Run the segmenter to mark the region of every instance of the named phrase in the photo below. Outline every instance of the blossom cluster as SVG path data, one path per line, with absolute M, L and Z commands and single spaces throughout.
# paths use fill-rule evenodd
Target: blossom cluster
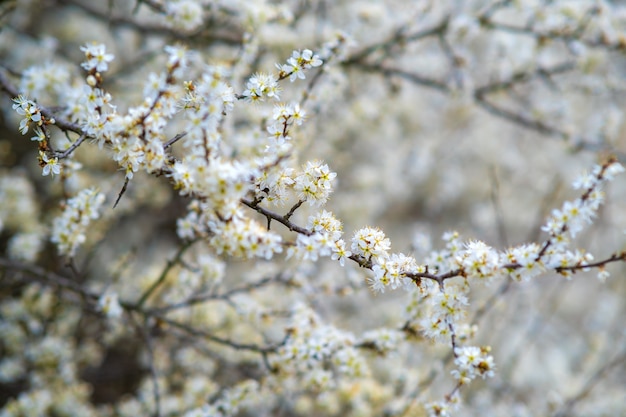
M 567 267 L 576 266 L 583 266 L 593 261 L 593 255 L 579 250 L 570 250 L 571 240 L 583 230 L 585 226 L 591 224 L 604 200 L 602 188 L 605 183 L 613 179 L 615 175 L 624 172 L 623 166 L 614 159 L 604 164 L 594 166 L 590 174 L 585 173 L 571 184 L 576 189 L 582 189 L 584 194 L 575 200 L 564 202 L 562 208 L 553 210 L 542 230 L 548 233 L 549 237 L 541 247 L 535 243 L 522 245 L 516 248 L 509 249 L 502 257 L 504 262 L 516 267 L 510 268 L 513 278 L 527 280 L 548 269 L 555 270 L 568 278 L 574 272 Z M 606 272 L 603 268 L 601 272 L 601 279 L 606 278 Z
M 466 293 L 467 289 L 462 286 L 456 285 L 446 285 L 444 290 L 433 289 L 431 294 L 422 308 L 429 307 L 430 311 L 420 320 L 420 329 L 425 336 L 441 343 L 451 343 L 452 335 L 456 336 L 457 326 L 465 317 L 467 312 L 468 300 Z
M 241 409 L 250 408 L 257 402 L 255 397 L 259 389 L 257 381 L 252 380 L 246 380 L 234 387 L 224 391 L 216 401 L 208 405 L 188 411 L 182 417 L 228 417 L 237 415 Z
M 242 95 L 248 100 L 253 102 L 258 101 L 263 101 L 265 97 L 273 98 L 277 100 L 279 99 L 280 87 L 278 83 L 278 79 L 272 74 L 258 73 L 251 77 L 247 82 L 246 87 Z
M 294 179 L 294 183 L 293 187 L 297 194 L 298 198 L 302 201 L 306 201 L 309 205 L 319 207 L 323 206 L 327 202 L 332 190 L 332 180 L 336 177 L 336 173 L 330 171 L 328 165 L 323 164 L 319 161 L 308 161 L 302 168 L 302 172 L 297 175 Z
M 103 8 L 86 1 L 62 2 L 36 10 L 18 2 L 6 30 L 0 31 L 0 92 L 14 101 L 5 118 L 17 134 L 0 137 L 0 417 L 29 415 L 232 417 L 247 414 L 300 416 L 622 414 L 625 412 L 617 376 L 610 370 L 623 362 L 615 330 L 624 311 L 619 292 L 623 288 L 609 280 L 605 286 L 595 280 L 563 281 L 592 271 L 603 282 L 626 260 L 626 251 L 616 250 L 626 225 L 619 213 L 625 190 L 618 182 L 607 193 L 606 184 L 622 172 L 623 107 L 618 104 L 624 69 L 614 61 L 625 44 L 626 8 L 612 3 L 559 0 L 546 2 L 307 2 L 149 0 Z M 578 196 L 562 203 L 559 181 L 592 159 L 605 160 L 573 183 Z M 47 17 L 67 14 L 63 30 L 51 30 Z M 511 377 L 505 393 L 490 378 L 500 372 Z M 429 238 L 447 230 L 438 248 Z M 104 206 L 105 195 L 118 195 L 111 207 Z M 598 383 L 595 397 L 584 388 Z M 61 211 L 43 209 L 60 202 Z
M 527 280 L 547 270 L 552 270 L 566 276 L 572 275 L 572 267 L 583 267 L 594 259 L 592 255 L 578 250 L 573 251 L 569 250 L 570 238 L 574 238 L 586 224 L 591 224 L 603 200 L 602 185 L 624 171 L 623 166 L 615 160 L 611 160 L 603 165 L 596 165 L 590 174 L 585 174 L 573 183 L 575 189 L 584 188 L 584 195 L 572 202 L 566 201 L 561 209 L 555 209 L 542 229 L 550 235 L 543 245 L 536 243 L 524 244 L 499 252 L 482 242 L 474 240 L 464 243 L 457 232 L 448 232 L 443 235 L 446 246 L 445 250 L 432 252 L 424 265 L 418 265 L 414 258 L 399 254 L 389 255 L 390 243 L 382 231 L 372 228 L 363 228 L 356 232 L 352 242 L 352 252 L 371 263 L 374 275 L 370 280 L 373 290 L 383 292 L 389 285 L 394 290 L 403 282 L 408 283 L 421 276 L 429 277 L 426 266 L 432 271 L 441 273 L 456 271 L 453 276 L 459 276 L 488 283 L 495 279 L 509 274 L 517 280 Z
M 274 254 L 282 252 L 282 240 L 280 235 L 269 231 L 256 221 L 246 218 L 233 217 L 225 222 L 219 220 L 209 223 L 209 229 L 212 236 L 209 241 L 211 246 L 215 248 L 217 254 L 224 253 L 233 256 L 248 258 L 260 257 L 268 260 L 272 258 Z
M 455 378 L 462 384 L 466 384 L 477 376 L 484 378 L 493 376 L 495 368 L 493 357 L 489 355 L 490 347 L 477 347 L 469 346 L 467 347 L 456 348 L 454 352 L 455 356 L 455 364 L 459 367 L 452 372 Z
M 287 378 L 296 374 L 305 384 L 303 388 L 319 392 L 327 391 L 334 388 L 339 376 L 347 378 L 356 378 L 366 376 L 369 371 L 363 357 L 356 348 L 356 341 L 354 335 L 323 323 L 320 317 L 306 305 L 299 304 L 294 307 L 294 313 L 290 324 L 291 334 L 285 345 L 280 350 L 273 364 L 276 369 L 278 378 Z
M 350 256 L 350 252 L 345 250 L 345 243 L 341 238 L 343 234 L 343 228 L 341 222 L 330 212 L 325 210 L 309 217 L 307 226 L 312 232 L 309 234 L 299 234 L 294 245 L 288 249 L 288 257 L 295 256 L 303 260 L 308 260 L 317 261 L 319 257 L 323 257 L 332 256 L 334 260 L 338 260 L 345 265 L 345 258 Z
M 84 357 L 84 348 L 73 343 L 70 337 L 62 337 L 58 333 L 46 334 L 47 321 L 56 309 L 66 316 L 66 324 L 73 324 L 79 319 L 72 311 L 59 305 L 59 300 L 51 289 L 37 285 L 32 285 L 22 295 L 21 299 L 3 303 L 0 309 L 3 319 L 0 329 L 0 335 L 3 357 L 0 361 L 0 383 L 4 384 L 28 381 L 31 387 L 7 403 L 3 408 L 1 414 L 6 416 L 29 415 L 48 415 L 52 414 L 67 415 L 74 413 L 92 416 L 96 409 L 89 403 L 90 386 L 79 378 L 76 359 Z M 28 374 L 28 379 L 23 378 Z
M 302 124 L 306 114 L 296 102 L 295 104 L 287 105 L 281 104 L 275 107 L 272 117 L 274 124 L 268 126 L 267 130 L 270 135 L 270 139 L 275 141 L 274 145 L 282 145 L 287 141 L 291 140 L 289 133 L 289 128 L 293 125 L 300 125 Z
M 105 195 L 92 188 L 83 190 L 65 203 L 65 207 L 62 214 L 54 219 L 52 224 L 51 241 L 56 244 L 59 254 L 71 258 L 75 256 L 78 249 L 86 240 L 86 236 L 91 222 L 100 216 L 99 211 L 105 200 Z

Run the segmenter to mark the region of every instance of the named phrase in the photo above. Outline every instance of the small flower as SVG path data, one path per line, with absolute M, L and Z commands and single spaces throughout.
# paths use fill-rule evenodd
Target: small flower
M 323 63 L 319 56 L 315 54 L 309 49 L 303 50 L 298 59 L 298 61 L 303 68 L 307 69 L 313 67 L 318 67 Z
M 286 64 L 281 67 L 282 72 L 289 75 L 290 82 L 294 82 L 297 79 L 305 79 L 304 70 L 298 65 L 297 61 L 292 58 L 289 58 Z
M 598 273 L 597 275 L 597 279 L 601 282 L 604 283 L 610 277 L 610 273 L 604 268 L 601 268 Z
M 429 417 L 447 417 L 451 416 L 451 412 L 450 408 L 447 403 L 441 402 L 434 402 L 426 404 L 426 410 Z
M 61 215 L 53 220 L 52 224 L 51 241 L 56 244 L 60 254 L 73 258 L 78 248 L 86 239 L 86 232 L 91 221 L 99 217 L 98 211 L 102 205 L 105 199 L 104 194 L 97 192 L 94 188 L 82 190 L 77 196 L 67 200 L 64 211 Z
M 34 262 L 42 248 L 43 245 L 41 233 L 35 232 L 28 233 L 18 233 L 9 239 L 8 246 L 8 253 L 10 258 L 30 262 Z
M 52 176 L 60 174 L 61 170 L 61 167 L 59 163 L 58 158 L 55 157 L 51 158 L 44 152 L 40 151 L 40 155 L 42 160 L 45 165 L 43 167 L 42 175 L 45 176 L 52 174 Z
M 345 259 L 351 257 L 353 253 L 346 249 L 344 239 L 340 239 L 335 242 L 335 246 L 332 248 L 333 252 L 330 259 L 338 260 L 341 266 L 345 266 Z
M 499 257 L 497 252 L 481 241 L 470 241 L 465 244 L 465 249 L 460 252 L 456 259 L 458 264 L 460 265 L 468 276 L 482 279 L 488 281 L 498 273 L 499 263 Z
M 32 102 L 24 97 L 23 95 L 18 95 L 17 97 L 12 99 L 14 102 L 13 106 L 12 104 L 12 109 L 16 111 L 18 114 L 23 115 L 25 114 L 24 109 L 28 108 L 28 107 Z
M 330 247 L 331 243 L 327 240 L 325 235 L 320 233 L 315 233 L 309 236 L 305 235 L 298 235 L 296 242 L 296 246 L 291 248 L 288 253 L 288 257 L 295 255 L 305 260 L 317 261 L 319 256 L 326 256 L 330 254 Z
M 106 53 L 106 49 L 105 45 L 101 44 L 88 44 L 79 48 L 81 51 L 85 52 L 86 61 L 81 64 L 81 65 L 85 70 L 90 71 L 94 70 L 97 72 L 103 72 L 108 70 L 108 63 L 114 59 L 114 55 Z
M 201 5 L 199 2 L 187 0 L 182 0 L 177 2 L 167 2 L 165 8 L 168 20 L 175 28 L 187 31 L 192 31 L 200 27 L 203 23 L 203 10 Z
M 571 184 L 574 189 L 579 189 L 586 190 L 592 188 L 597 182 L 597 177 L 589 173 L 585 172 Z
M 168 55 L 168 60 L 167 65 L 168 71 L 172 71 L 177 68 L 186 68 L 189 55 L 187 50 L 184 46 L 176 45 L 166 45 L 164 48 L 165 53 Z
M 109 318 L 120 318 L 123 312 L 123 309 L 119 302 L 118 295 L 115 293 L 109 293 L 107 292 L 101 296 L 98 302 L 98 306 L 100 311 L 105 314 Z
M 34 131 L 35 134 L 36 135 L 31 138 L 31 141 L 35 141 L 42 142 L 46 140 L 46 135 L 40 127 L 36 127 Z
M 385 293 L 385 288 L 390 282 L 389 278 L 383 265 L 376 264 L 372 269 L 374 275 L 368 278 L 368 282 L 369 286 L 373 292 L 378 292 Z

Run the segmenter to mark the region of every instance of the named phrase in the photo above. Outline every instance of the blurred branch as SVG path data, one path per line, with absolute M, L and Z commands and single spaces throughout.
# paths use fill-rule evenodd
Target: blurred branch
M 159 314 L 183 308 L 189 307 L 193 305 L 215 300 L 230 300 L 235 295 L 245 293 L 249 293 L 254 290 L 262 288 L 272 283 L 284 281 L 283 274 L 280 273 L 273 277 L 267 277 L 255 282 L 247 284 L 234 288 L 223 293 L 214 294 L 214 293 L 195 295 L 182 302 L 168 305 L 161 307 L 157 307 L 147 310 L 150 314 L 155 313 Z
M 94 293 L 89 292 L 80 284 L 72 280 L 65 277 L 46 270 L 45 269 L 33 264 L 25 263 L 0 257 L 0 268 L 7 270 L 13 270 L 22 272 L 27 274 L 33 278 L 38 282 L 55 287 L 55 288 L 68 290 L 92 300 L 97 300 L 98 296 Z
M 367 46 L 354 53 L 341 63 L 346 66 L 360 66 L 365 64 L 365 60 L 373 55 L 376 51 L 383 51 L 398 45 L 403 45 L 438 35 L 445 32 L 448 28 L 449 18 L 445 18 L 438 24 L 431 28 L 420 31 L 413 34 L 405 34 L 405 28 L 401 27 L 394 31 L 394 33 L 384 41 Z
M 570 136 L 570 135 L 539 120 L 531 118 L 504 108 L 498 106 L 489 101 L 484 95 L 475 95 L 476 103 L 485 110 L 493 115 L 504 119 L 520 126 L 549 136 L 553 136 L 566 141 Z
M 167 261 L 167 262 L 159 277 L 157 279 L 142 295 L 136 303 L 134 308 L 140 310 L 148 299 L 163 283 L 167 277 L 168 274 L 174 266 L 180 263 L 183 255 L 197 240 L 193 240 L 183 244 L 179 250 L 176 253 L 173 259 Z
M 223 31 L 219 32 L 210 30 L 215 25 L 206 25 L 198 31 L 189 33 L 178 31 L 161 24 L 145 23 L 140 23 L 131 15 L 122 15 L 110 13 L 99 9 L 98 7 L 94 7 L 95 2 L 84 2 L 73 0 L 56 0 L 62 4 L 68 4 L 77 7 L 87 14 L 99 20 L 106 21 L 110 26 L 117 27 L 124 27 L 132 29 L 143 35 L 149 34 L 160 35 L 166 35 L 176 40 L 194 40 L 201 41 L 205 44 L 218 43 L 223 43 L 229 45 L 240 45 L 243 40 L 243 32 L 239 29 L 223 24 Z M 140 0 L 139 3 L 148 5 L 150 9 L 158 13 L 164 13 L 164 9 L 159 4 L 152 1 Z
M 395 76 L 406 80 L 412 83 L 437 90 L 441 92 L 448 93 L 451 91 L 449 87 L 444 82 L 421 75 L 403 70 L 404 69 L 395 68 L 387 65 L 367 63 L 361 63 L 357 68 L 366 72 L 379 73 L 386 77 Z
M 484 97 L 485 95 L 508 89 L 520 84 L 526 83 L 536 78 L 541 77 L 549 78 L 555 75 L 558 75 L 566 73 L 576 69 L 577 65 L 575 62 L 567 61 L 549 68 L 538 68 L 515 73 L 507 79 L 493 82 L 475 89 L 474 94 L 475 97 Z
M 254 352 L 264 354 L 276 352 L 279 348 L 285 344 L 289 337 L 288 333 L 282 341 L 271 345 L 264 346 L 260 346 L 256 344 L 248 344 L 235 342 L 225 338 L 218 337 L 213 334 L 170 319 L 163 317 L 159 317 L 160 321 L 167 324 L 172 327 L 181 330 L 190 335 L 198 337 L 223 345 L 228 346 L 236 350 L 241 350 Z
M 626 363 L 626 350 L 624 350 L 613 359 L 607 362 L 593 373 L 583 386 L 578 392 L 578 393 L 566 400 L 563 406 L 553 414 L 553 417 L 564 417 L 571 416 L 574 407 L 588 396 L 596 385 L 611 371 L 615 370 Z
M 612 42 L 607 38 L 602 36 L 594 38 L 585 37 L 584 33 L 588 28 L 594 16 L 597 16 L 600 12 L 600 8 L 596 5 L 591 5 L 585 13 L 576 27 L 565 27 L 545 31 L 535 28 L 532 22 L 522 26 L 503 22 L 498 22 L 492 18 L 492 13 L 483 13 L 478 18 L 480 25 L 489 30 L 504 32 L 517 35 L 529 36 L 535 38 L 540 42 L 545 42 L 546 40 L 557 41 L 562 41 L 566 43 L 577 42 L 589 47 L 596 48 L 602 48 L 611 51 L 624 51 L 626 48 L 626 44 L 623 39 L 619 38 L 616 42 Z
M 490 83 L 474 89 L 471 93 L 477 105 L 492 115 L 541 134 L 564 140 L 577 139 L 573 144 L 575 148 L 593 151 L 607 151 L 619 154 L 619 160 L 626 161 L 626 155 L 598 144 L 590 138 L 579 137 L 540 120 L 506 108 L 490 99 L 489 94 L 510 90 L 518 85 L 541 79 L 553 85 L 551 77 L 572 72 L 578 67 L 576 61 L 568 61 L 549 68 L 538 68 L 517 72 L 507 79 Z M 366 47 L 354 53 L 343 62 L 344 67 L 350 67 L 369 73 L 378 73 L 385 77 L 396 77 L 401 78 L 413 84 L 432 89 L 445 93 L 451 93 L 462 87 L 462 79 L 455 73 L 454 80 L 457 88 L 452 88 L 444 81 L 433 79 L 417 73 L 394 67 L 394 63 L 384 63 L 371 57 L 378 51 L 384 51 L 396 45 L 433 37 L 437 37 L 441 49 L 448 58 L 453 69 L 462 65 L 461 58 L 457 57 L 446 37 L 449 22 L 447 17 L 434 27 L 406 36 L 402 26 L 386 40 Z M 532 23 L 524 27 L 509 26 L 493 23 L 492 16 L 495 12 L 509 5 L 510 1 L 495 2 L 479 15 L 478 19 L 482 26 L 492 29 L 497 28 L 530 35 L 543 39 L 578 40 L 590 46 L 607 46 L 611 49 L 626 49 L 626 44 L 608 45 L 606 40 L 593 42 L 582 37 L 593 16 L 598 13 L 597 7 L 591 7 L 577 27 L 567 32 L 538 33 L 533 30 Z
M 120 300 L 120 304 L 127 312 L 135 312 L 147 318 L 152 318 L 159 322 L 167 324 L 172 327 L 194 336 L 198 336 L 218 344 L 229 347 L 236 350 L 244 350 L 258 353 L 264 356 L 270 353 L 276 352 L 278 348 L 284 345 L 288 339 L 288 333 L 282 341 L 264 346 L 255 344 L 248 344 L 240 343 L 224 338 L 215 335 L 209 332 L 195 328 L 189 325 L 170 319 L 163 315 L 139 308 L 136 303 L 131 303 Z M 84 286 L 77 283 L 72 280 L 34 265 L 24 263 L 0 257 L 0 269 L 18 271 L 25 273 L 35 281 L 48 286 L 51 286 L 60 290 L 65 290 L 79 295 L 84 299 L 90 302 L 94 308 L 101 295 L 87 290 Z

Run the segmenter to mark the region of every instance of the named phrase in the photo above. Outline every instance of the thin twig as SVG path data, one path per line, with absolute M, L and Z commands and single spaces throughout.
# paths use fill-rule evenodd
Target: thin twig
M 113 206 L 113 208 L 116 208 L 122 196 L 126 191 L 128 184 L 130 180 L 128 177 L 125 177 L 125 180 L 122 188 L 119 193 L 115 202 Z
M 64 151 L 57 151 L 53 154 L 60 160 L 66 158 L 76 149 L 82 144 L 87 137 L 87 136 L 84 132 L 69 148 Z
M 164 149 L 166 149 L 170 147 L 175 143 L 186 136 L 189 133 L 187 132 L 181 132 L 176 135 L 171 139 L 166 142 L 165 143 L 163 146 Z
M 173 259 L 167 261 L 166 265 L 160 275 L 154 283 L 144 292 L 135 305 L 136 309 L 141 309 L 150 296 L 162 285 L 171 269 L 180 262 L 183 255 L 196 241 L 194 240 L 186 243 L 178 250 Z
M 309 236 L 313 234 L 313 232 L 303 227 L 297 225 L 293 223 L 287 218 L 277 213 L 273 212 L 258 205 L 254 204 L 253 200 L 242 198 L 240 201 L 245 205 L 249 207 L 263 215 L 269 219 L 275 220 L 287 227 L 289 230 L 305 235 Z
M 208 301 L 217 300 L 229 300 L 234 295 L 242 293 L 248 293 L 253 290 L 261 288 L 271 283 L 278 281 L 279 276 L 277 277 L 267 277 L 255 282 L 240 286 L 220 294 L 213 294 L 195 295 L 181 302 L 146 310 L 150 313 L 159 313 L 159 314 L 183 308 L 189 307 L 196 304 L 200 304 Z

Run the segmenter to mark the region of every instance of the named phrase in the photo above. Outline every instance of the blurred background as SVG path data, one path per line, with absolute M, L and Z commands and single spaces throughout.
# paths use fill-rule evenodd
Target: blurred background
M 380 227 L 391 240 L 392 251 L 414 255 L 420 264 L 443 245 L 441 234 L 455 229 L 467 240 L 478 239 L 499 250 L 547 238 L 540 228 L 552 210 L 579 196 L 570 183 L 612 154 L 626 163 L 624 114 L 626 9 L 616 1 L 264 1 L 141 1 L 21 0 L 0 2 L 0 69 L 5 80 L 0 105 L 0 316 L 0 416 L 41 415 L 154 415 L 154 383 L 160 384 L 160 415 L 179 415 L 218 398 L 230 387 L 249 379 L 262 382 L 260 406 L 240 415 L 425 415 L 425 402 L 445 396 L 453 389 L 448 346 L 436 345 L 418 335 L 403 340 L 392 354 L 364 353 L 371 373 L 321 394 L 304 387 L 291 393 L 265 382 L 264 354 L 214 342 L 190 331 L 179 334 L 160 321 L 127 318 L 116 321 L 104 318 L 88 295 L 114 289 L 123 301 L 137 300 L 161 275 L 167 279 L 147 305 L 152 308 L 189 297 L 197 286 L 215 295 L 215 300 L 167 316 L 231 341 L 269 345 L 282 340 L 295 302 L 306 302 L 325 322 L 358 336 L 377 327 L 400 330 L 413 295 L 399 290 L 376 295 L 367 288 L 367 271 L 348 261 L 344 269 L 335 262 L 300 263 L 280 256 L 273 261 L 248 261 L 220 257 L 203 241 L 167 268 L 184 244 L 176 235 L 176 220 L 185 215 L 189 198 L 178 195 L 166 178 L 137 173 L 116 208 L 111 208 L 124 183 L 124 174 L 105 150 L 88 141 L 76 151 L 72 162 L 83 165 L 67 176 L 41 176 L 36 142 L 18 131 L 20 116 L 13 110 L 8 85 L 55 112 L 73 106 L 68 87 L 84 83 L 81 46 L 96 41 L 116 56 L 102 83 L 120 114 L 141 103 L 148 74 L 165 68 L 164 45 L 181 44 L 196 54 L 191 65 L 198 75 L 209 66 L 223 66 L 227 81 L 239 95 L 252 73 L 273 71 L 297 49 L 321 50 L 323 45 L 341 38 L 341 46 L 324 65 L 321 74 L 296 83 L 281 82 L 283 102 L 305 102 L 306 122 L 293 132 L 293 167 L 318 158 L 338 174 L 327 209 L 343 222 L 346 242 L 362 226 Z M 477 325 L 472 345 L 490 345 L 497 365 L 496 377 L 463 388 L 461 415 L 527 416 L 542 415 L 626 415 L 625 343 L 626 289 L 623 264 L 609 264 L 610 279 L 600 282 L 595 271 L 577 273 L 570 279 L 547 273 L 530 282 L 516 283 L 507 278 L 471 286 L 467 323 Z M 50 226 L 68 197 L 95 185 L 107 199 L 71 269 L 49 241 Z M 602 260 L 624 249 L 626 182 L 620 176 L 606 188 L 605 203 L 594 223 L 571 244 Z M 253 151 L 272 111 L 272 104 L 238 102 L 220 129 L 225 147 L 234 159 Z M 318 210 L 304 205 L 292 219 L 302 226 Z M 172 138 L 184 129 L 182 119 L 173 118 L 166 129 Z M 53 143 L 60 148 L 68 141 L 65 132 L 51 129 Z M 17 412 L 27 402 L 39 404 L 41 414 Z M 200 284 L 185 264 L 205 266 Z M 66 278 L 82 289 L 74 292 L 47 273 Z M 273 225 L 289 242 L 296 236 Z

